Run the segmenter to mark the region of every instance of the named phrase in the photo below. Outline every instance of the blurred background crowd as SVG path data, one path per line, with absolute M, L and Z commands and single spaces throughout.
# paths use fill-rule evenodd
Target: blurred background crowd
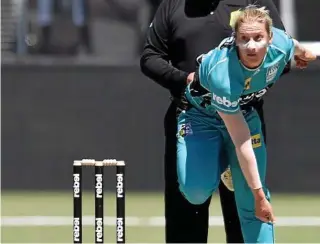
M 141 51 L 145 37 L 146 30 L 153 17 L 157 7 L 161 0 L 96 0 L 92 1 L 86 0 L 1 0 L 2 24 L 2 53 L 7 54 L 11 53 L 23 55 L 96 55 L 103 56 L 125 54 L 132 56 L 137 56 Z
M 138 57 L 143 47 L 146 31 L 161 0 L 45 0 L 1 0 L 2 24 L 2 54 L 35 55 L 64 55 L 69 56 L 86 55 L 103 57 L 115 60 L 119 59 L 134 60 Z M 286 0 L 282 1 L 274 0 L 281 13 L 284 22 L 290 34 L 302 41 L 314 42 L 320 40 L 320 32 L 312 31 L 317 28 L 316 21 L 309 21 L 318 19 L 317 13 L 320 6 L 319 1 L 305 0 Z

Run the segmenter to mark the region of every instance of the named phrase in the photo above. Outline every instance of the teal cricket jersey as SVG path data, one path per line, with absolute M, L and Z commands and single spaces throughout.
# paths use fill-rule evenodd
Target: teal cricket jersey
M 219 46 L 201 57 L 201 61 L 198 72 L 200 85 L 208 92 L 198 95 L 198 91 L 193 89 L 193 83 L 189 84 L 186 90 L 186 96 L 192 105 L 209 115 L 215 115 L 217 111 L 230 114 L 237 113 L 243 107 L 250 105 L 250 102 L 260 99 L 274 83 L 278 80 L 286 65 L 292 57 L 294 53 L 294 43 L 292 38 L 283 31 L 273 27 L 273 39 L 272 44 L 268 46 L 267 52 L 262 63 L 258 68 L 252 69 L 246 68 L 241 62 L 237 54 L 234 37 L 224 39 Z

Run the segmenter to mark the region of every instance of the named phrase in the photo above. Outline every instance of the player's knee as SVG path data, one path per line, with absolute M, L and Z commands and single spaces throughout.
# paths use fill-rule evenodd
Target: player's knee
M 180 184 L 180 190 L 188 202 L 192 203 L 190 204 L 198 205 L 202 204 L 211 196 L 212 192 L 211 190 L 206 189 L 198 187 L 193 187 L 181 186 Z

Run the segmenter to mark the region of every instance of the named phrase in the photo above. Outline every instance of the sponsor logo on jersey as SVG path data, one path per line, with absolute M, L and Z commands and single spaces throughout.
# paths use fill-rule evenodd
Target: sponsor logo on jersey
M 231 108 L 236 108 L 238 105 L 238 101 L 234 101 L 232 102 L 225 97 L 222 97 L 222 98 L 213 93 L 212 94 L 212 99 L 218 103 L 218 104 L 223 105 L 228 108 L 233 107 Z
M 266 82 L 268 83 L 272 81 L 273 81 L 277 74 L 279 67 L 279 63 L 276 64 L 268 68 L 266 75 Z
M 190 123 L 187 123 L 180 125 L 179 132 L 178 131 L 179 136 L 184 137 L 190 135 L 194 134 L 193 133 L 191 126 L 191 124 Z
M 245 80 L 245 88 L 244 86 L 245 90 L 249 90 L 251 86 L 251 82 L 252 78 L 251 77 Z
M 252 145 L 254 149 L 260 147 L 261 147 L 262 143 L 261 140 L 261 136 L 260 134 L 256 134 L 256 135 L 251 136 Z
M 259 91 L 244 95 L 241 96 L 239 102 L 239 106 L 248 104 L 252 102 L 256 102 L 260 100 L 267 92 L 273 85 L 274 84 L 269 84 L 267 87 Z
M 266 87 L 265 89 L 259 90 L 261 91 L 256 92 L 241 96 L 239 104 L 242 105 L 248 104 L 250 102 L 254 100 L 259 100 L 267 91 Z

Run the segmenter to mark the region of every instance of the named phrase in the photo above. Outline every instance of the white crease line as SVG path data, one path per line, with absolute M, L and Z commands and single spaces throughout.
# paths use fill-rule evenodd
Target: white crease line
M 72 226 L 72 217 L 64 216 L 3 216 L 1 219 L 1 226 Z M 309 217 L 298 216 L 294 217 L 277 217 L 276 226 L 320 226 L 320 217 Z M 153 217 L 126 217 L 126 226 L 160 227 L 165 225 L 165 217 L 159 217 L 155 216 Z M 210 226 L 224 226 L 223 218 L 218 216 L 211 216 L 209 219 Z M 83 222 L 83 226 L 94 226 L 94 216 L 83 216 L 82 220 Z M 115 217 L 105 216 L 104 223 L 107 226 L 115 226 Z

